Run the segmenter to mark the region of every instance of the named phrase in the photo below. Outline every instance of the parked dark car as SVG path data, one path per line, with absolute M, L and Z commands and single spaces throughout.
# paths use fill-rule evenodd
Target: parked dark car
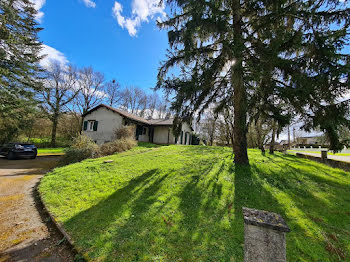
M 35 145 L 34 144 L 26 143 L 10 143 L 3 145 L 0 149 L 0 154 L 8 158 L 6 159 L 13 160 L 22 157 L 27 157 L 33 159 L 35 159 L 37 155 L 37 149 Z

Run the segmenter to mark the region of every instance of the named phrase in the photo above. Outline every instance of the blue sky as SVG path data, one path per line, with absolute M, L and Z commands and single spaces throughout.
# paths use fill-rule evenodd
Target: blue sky
M 114 79 L 120 82 L 122 86 L 135 85 L 147 89 L 155 86 L 158 68 L 162 60 L 164 60 L 167 47 L 167 38 L 166 31 L 160 31 L 156 25 L 156 19 L 161 19 L 164 14 L 164 7 L 156 5 L 157 0 L 135 0 L 131 1 L 123 0 L 116 1 L 112 0 L 32 0 L 40 12 L 38 19 L 44 29 L 40 34 L 40 38 L 45 45 L 44 52 L 48 55 L 46 60 L 57 60 L 63 63 L 69 62 L 79 67 L 92 66 L 96 70 L 104 73 L 107 80 Z

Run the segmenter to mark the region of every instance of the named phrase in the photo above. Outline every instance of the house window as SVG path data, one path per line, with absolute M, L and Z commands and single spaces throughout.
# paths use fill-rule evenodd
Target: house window
M 94 127 L 94 125 L 95 121 L 88 121 L 87 131 L 93 131 Z
M 147 130 L 144 126 L 143 128 L 143 135 L 146 135 L 147 131 Z
M 84 121 L 83 128 L 84 131 L 97 131 L 98 129 L 98 121 L 90 120 L 88 121 Z

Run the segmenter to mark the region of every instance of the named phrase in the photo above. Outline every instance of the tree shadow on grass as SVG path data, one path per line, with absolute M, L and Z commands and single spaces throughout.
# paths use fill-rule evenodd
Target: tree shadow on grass
M 214 152 L 213 156 L 208 155 L 204 158 L 190 158 L 192 152 L 184 146 L 179 152 L 186 155 L 186 163 L 183 167 L 165 170 L 152 169 L 131 180 L 104 200 L 71 218 L 65 225 L 79 246 L 92 259 L 104 261 L 173 261 L 177 260 L 192 261 L 243 261 L 243 233 L 244 229 L 242 211 L 243 206 L 271 211 L 281 214 L 293 231 L 287 236 L 288 244 L 288 253 L 289 258 L 300 257 L 307 260 L 313 260 L 320 257 L 308 255 L 309 248 L 304 247 L 308 245 L 307 231 L 300 223 L 289 216 L 288 210 L 294 207 L 280 201 L 274 191 L 289 194 L 288 190 L 297 191 L 298 197 L 307 197 L 319 205 L 319 200 L 309 192 L 299 191 L 299 187 L 293 184 L 297 178 L 298 174 L 289 174 L 290 169 L 286 168 L 282 177 L 275 173 L 271 172 L 266 176 L 262 167 L 253 163 L 251 167 L 234 165 L 229 158 L 230 152 L 226 150 L 218 154 Z M 301 215 L 312 222 L 305 214 L 305 208 L 298 203 L 290 203 L 297 208 Z M 206 153 L 206 148 L 198 148 L 197 154 Z M 323 249 L 323 243 L 319 244 Z M 320 225 L 311 224 L 316 227 Z M 275 161 L 278 166 L 279 161 Z
M 278 213 L 285 219 L 287 224 L 292 229 L 291 233 L 287 234 L 287 260 L 293 260 L 304 259 L 313 261 L 331 257 L 324 248 L 324 242 L 321 242 L 314 233 L 321 229 L 320 225 L 316 224 L 309 218 L 305 212 L 307 212 L 300 202 L 296 202 L 292 195 L 288 195 L 290 191 L 287 191 L 286 188 L 279 188 L 279 185 L 265 180 L 264 171 L 260 169 L 255 165 L 250 166 L 233 166 L 235 174 L 235 182 L 234 215 L 235 219 L 233 223 L 234 227 L 234 236 L 233 240 L 237 245 L 236 252 L 243 256 L 244 228 L 244 224 L 243 220 L 242 207 L 248 207 Z M 319 200 L 307 191 L 303 191 L 303 196 L 312 199 L 315 203 Z M 274 192 L 280 190 L 281 195 L 273 195 L 272 191 Z M 289 181 L 285 187 L 292 187 Z M 288 188 L 292 191 L 295 190 L 299 192 L 296 188 Z M 282 181 L 281 184 L 285 183 L 287 181 Z M 271 186 L 267 188 L 266 184 Z M 325 203 L 318 203 L 321 205 Z
M 345 242 L 349 240 L 349 235 L 343 230 L 350 221 L 345 212 L 349 208 L 346 192 L 350 192 L 350 185 L 344 182 L 337 181 L 332 177 L 326 177 L 320 174 L 323 172 L 322 167 L 326 170 L 333 171 L 316 163 L 304 163 L 296 165 L 294 159 L 285 158 L 282 156 L 275 156 L 285 161 L 275 161 L 277 166 L 273 167 L 266 173 L 266 167 L 253 162 L 250 168 L 253 180 L 261 185 L 264 189 L 263 193 L 268 191 L 269 197 L 265 199 L 275 199 L 278 205 L 271 203 L 276 212 L 281 214 L 293 231 L 287 237 L 287 248 L 289 245 L 288 253 L 290 258 L 301 258 L 311 260 L 333 260 L 337 258 L 333 253 L 326 250 L 325 246 L 333 245 L 340 250 L 347 250 L 341 242 Z M 335 240 L 336 243 L 330 244 L 328 235 L 335 233 L 346 233 L 341 236 L 342 240 Z M 307 165 L 315 166 L 315 171 Z M 338 169 L 333 172 L 339 173 Z M 238 173 L 236 170 L 236 178 Z
M 141 190 L 141 188 L 146 186 L 149 181 L 153 179 L 153 176 L 157 173 L 157 169 L 153 169 L 148 171 L 137 177 L 131 180 L 123 187 L 114 192 L 111 196 L 86 210 L 81 212 L 64 223 L 64 227 L 70 231 L 74 239 L 94 239 L 101 231 L 103 232 L 116 218 L 121 217 L 124 210 L 131 204 L 129 200 L 132 198 L 132 193 L 137 190 Z M 85 242 L 80 242 L 79 245 L 86 247 L 90 245 L 90 241 Z M 91 238 L 87 236 L 91 234 Z
M 153 169 L 129 181 L 124 187 L 119 189 L 106 199 L 86 210 L 81 212 L 67 221 L 64 225 L 72 235 L 79 247 L 83 249 L 91 259 L 96 259 L 104 261 L 149 261 L 163 258 L 168 261 L 179 258 L 186 258 L 191 260 L 192 248 L 196 248 L 196 241 L 191 241 L 198 238 L 198 233 L 203 229 L 198 227 L 200 214 L 203 209 L 201 198 L 202 194 L 201 188 L 197 186 L 202 176 L 193 171 L 193 166 L 189 165 L 180 170 L 170 169 L 166 172 Z M 217 159 L 213 158 L 201 163 L 200 172 L 204 177 L 210 173 Z M 220 190 L 216 189 L 214 194 L 218 195 Z

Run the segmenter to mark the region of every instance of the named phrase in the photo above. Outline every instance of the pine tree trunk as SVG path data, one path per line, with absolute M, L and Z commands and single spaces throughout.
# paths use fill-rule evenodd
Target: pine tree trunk
M 243 51 L 244 47 L 242 31 L 241 24 L 241 8 L 239 0 L 233 1 L 232 10 L 234 18 L 233 19 L 234 40 L 235 44 L 235 63 L 232 69 L 232 83 L 234 90 L 234 156 L 235 154 L 234 162 L 237 164 L 245 165 L 249 164 L 247 152 L 247 95 L 245 87 L 243 81 Z
M 265 155 L 265 151 L 263 139 L 261 134 L 260 123 L 258 119 L 255 123 L 257 135 L 258 147 L 261 151 L 263 155 Z
M 53 123 L 52 127 L 51 142 L 51 147 L 56 147 L 56 136 L 57 130 L 58 120 L 58 116 L 54 115 L 52 121 L 52 125 Z
M 271 140 L 269 151 L 270 154 L 274 154 L 275 140 L 276 133 L 275 122 L 273 121 L 272 137 Z

